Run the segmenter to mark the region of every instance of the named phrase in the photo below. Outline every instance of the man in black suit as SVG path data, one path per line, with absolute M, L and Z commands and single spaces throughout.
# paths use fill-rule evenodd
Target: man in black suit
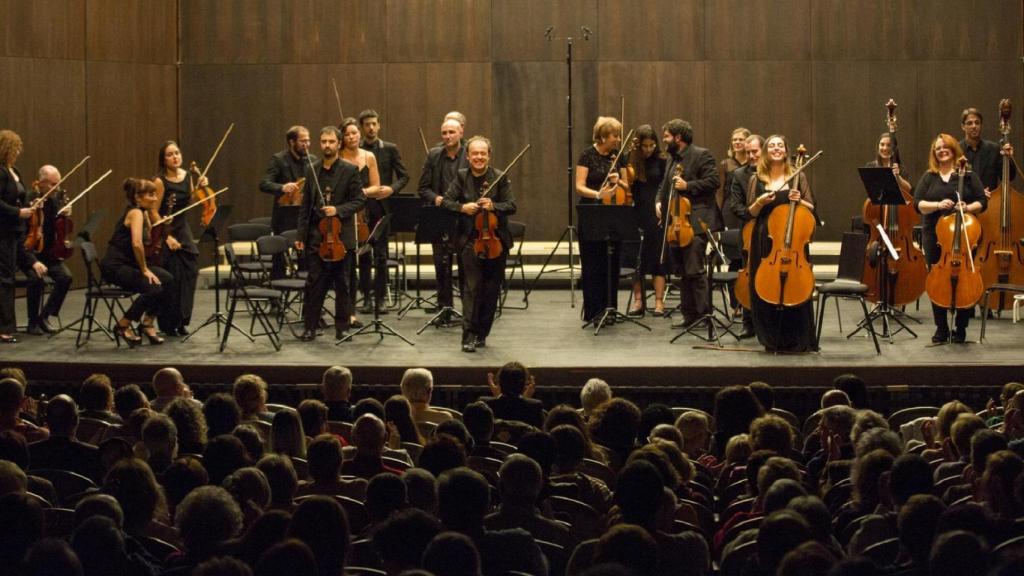
M 426 204 L 440 207 L 444 198 L 444 194 L 455 180 L 459 170 L 468 167 L 465 148 L 462 144 L 463 128 L 457 119 L 449 118 L 444 121 L 441 127 L 442 145 L 430 149 L 427 155 L 419 183 L 419 194 Z M 432 244 L 439 308 L 453 307 L 452 269 L 452 243 L 450 233 Z M 451 318 L 441 318 L 446 324 Z
M 285 231 L 297 228 L 298 214 L 301 198 L 296 198 L 302 191 L 300 180 L 303 176 L 310 160 L 316 162 L 316 157 L 306 158 L 311 141 L 308 128 L 297 125 L 290 128 L 286 134 L 287 148 L 273 155 L 264 177 L 259 184 L 260 191 L 272 195 L 274 199 L 272 206 L 271 225 L 274 234 L 280 234 Z M 284 277 L 285 273 L 284 259 L 282 255 L 276 255 L 273 262 L 272 276 L 275 280 Z
M 484 397 L 480 399 L 490 407 L 494 414 L 495 419 L 520 421 L 539 428 L 543 427 L 543 404 L 538 400 L 532 398 L 535 387 L 535 380 L 523 364 L 514 361 L 506 364 L 499 369 L 496 384 L 494 375 L 488 372 L 488 384 L 493 397 Z
M 305 251 L 308 274 L 305 287 L 303 314 L 305 330 L 300 339 L 305 341 L 314 340 L 320 319 L 322 306 L 327 292 L 333 285 L 335 292 L 335 327 L 337 339 L 343 338 L 350 325 L 352 310 L 348 280 L 356 248 L 356 227 L 343 223 L 352 222 L 351 217 L 364 206 L 366 200 L 356 166 L 340 160 L 339 153 L 341 133 L 336 126 L 326 126 L 320 130 L 320 143 L 323 159 L 306 169 L 302 203 L 298 218 L 298 238 L 295 248 Z M 321 258 L 319 251 L 323 238 L 319 228 L 320 221 L 331 218 L 341 221 L 341 240 L 347 250 L 346 255 L 339 260 Z
M 691 202 L 690 222 L 695 232 L 693 239 L 687 246 L 672 250 L 672 257 L 679 280 L 683 320 L 672 327 L 688 327 L 700 317 L 711 312 L 708 299 L 709 289 L 704 270 L 707 238 L 698 222 L 703 221 L 712 232 L 722 229 L 722 216 L 714 196 L 719 186 L 719 176 L 714 157 L 707 149 L 693 145 L 693 129 L 689 122 L 674 118 L 663 126 L 663 142 L 667 148 L 670 158 L 658 195 L 656 209 L 659 220 L 666 209 L 672 191 Z M 681 175 L 676 175 L 677 167 L 681 168 Z
M 361 148 L 373 153 L 376 158 L 381 185 L 376 195 L 367 199 L 366 208 L 368 219 L 368 225 L 372 231 L 382 217 L 391 211 L 386 199 L 393 194 L 401 192 L 408 182 L 409 178 L 396 145 L 379 139 L 380 119 L 376 111 L 368 109 L 359 113 L 358 120 L 362 135 Z M 368 314 L 373 312 L 371 300 L 380 314 L 387 314 L 387 309 L 383 304 L 387 275 L 388 231 L 383 229 L 377 241 L 371 242 L 372 252 L 359 259 L 360 291 L 364 294 L 363 306 L 360 312 Z M 375 275 L 373 287 L 373 298 L 370 297 L 370 276 L 371 260 Z
M 103 469 L 98 447 L 77 440 L 75 436 L 79 421 L 77 404 L 68 396 L 61 394 L 51 399 L 48 405 L 46 421 L 50 431 L 50 438 L 29 444 L 30 461 L 32 469 L 63 469 L 80 474 L 99 484 L 103 479 Z

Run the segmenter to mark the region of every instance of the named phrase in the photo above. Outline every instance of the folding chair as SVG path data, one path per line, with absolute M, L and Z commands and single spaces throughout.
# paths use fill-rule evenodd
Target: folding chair
M 281 341 L 279 333 L 280 325 L 275 325 L 271 315 L 274 308 L 281 309 L 281 292 L 273 289 L 248 286 L 243 271 L 239 268 L 233 247 L 230 243 L 224 246 L 225 254 L 230 270 L 231 285 L 228 294 L 228 314 L 227 321 L 219 350 L 223 352 L 232 329 L 239 331 L 253 343 L 253 336 L 266 335 L 276 350 L 281 350 Z M 240 330 L 233 322 L 239 301 L 243 303 L 252 317 L 251 330 L 254 330 L 257 320 L 263 328 L 263 332 L 250 334 Z
M 73 329 L 77 332 L 76 341 L 76 349 L 84 346 L 94 332 L 102 332 L 111 340 L 115 341 L 119 345 L 112 332 L 113 325 L 126 313 L 125 301 L 131 302 L 136 297 L 134 293 L 117 287 L 103 284 L 96 266 L 98 256 L 94 243 L 85 240 L 81 245 L 81 251 L 85 265 L 87 275 L 86 298 L 82 315 L 79 319 L 62 328 L 58 333 L 66 330 Z M 105 323 L 96 323 L 96 316 L 100 303 L 106 308 L 108 314 Z
M 839 267 L 836 280 L 818 285 L 817 322 L 817 329 L 816 340 L 820 342 L 825 306 L 828 298 L 856 299 L 860 302 L 864 317 L 861 326 L 866 326 L 872 338 L 877 354 L 881 351 L 864 296 L 868 290 L 868 286 L 861 281 L 864 269 L 864 256 L 867 245 L 867 236 L 863 234 L 844 233 L 841 245 Z M 857 332 L 847 335 L 847 339 Z

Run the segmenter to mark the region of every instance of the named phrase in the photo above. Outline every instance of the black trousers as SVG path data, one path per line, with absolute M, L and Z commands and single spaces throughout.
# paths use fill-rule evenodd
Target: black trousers
M 166 333 L 170 333 L 181 327 L 187 326 L 190 322 L 194 305 L 194 296 L 196 288 L 198 275 L 198 255 L 181 249 L 172 252 L 165 245 L 162 255 L 162 265 L 171 275 L 173 280 L 169 286 L 165 286 L 166 297 L 158 318 L 161 330 Z
M 31 267 L 23 270 L 29 280 L 26 293 L 29 326 L 35 326 L 40 318 L 58 315 L 74 278 L 63 261 L 54 261 L 41 256 L 37 257 L 47 268 L 47 275 L 53 280 L 54 285 L 51 293 L 44 306 L 42 301 L 45 285 L 44 278 L 37 275 Z
M 371 250 L 359 258 L 358 266 L 359 274 L 359 290 L 363 295 L 365 301 L 379 303 L 383 301 L 385 293 L 387 278 L 387 265 L 388 245 L 387 238 L 383 237 L 371 243 Z M 371 294 L 371 267 L 373 274 L 373 290 Z
M 684 320 L 695 320 L 700 316 L 710 313 L 708 280 L 705 273 L 707 240 L 704 235 L 695 235 L 690 243 L 685 248 L 672 248 L 672 254 L 675 271 L 679 278 L 679 285 L 681 300 L 680 308 L 683 313 Z
M 149 270 L 160 279 L 161 284 L 151 284 L 138 267 L 125 264 L 103 266 L 103 275 L 106 280 L 124 289 L 139 294 L 124 316 L 130 321 L 135 322 L 139 321 L 144 315 L 158 315 L 171 293 L 166 289 L 173 285 L 174 279 L 168 271 L 160 267 L 150 266 Z
M 453 297 L 453 277 L 452 256 L 453 250 L 451 238 L 446 236 L 441 239 L 432 243 L 433 260 L 435 269 L 435 274 L 439 307 L 452 307 L 454 302 Z
M 344 259 L 334 262 L 326 262 L 321 259 L 315 246 L 307 250 L 307 264 L 308 274 L 305 286 L 303 312 L 304 326 L 307 331 L 317 330 L 327 292 L 333 287 L 335 294 L 335 327 L 337 333 L 349 329 L 352 312 L 352 306 L 349 290 L 349 278 L 354 252 L 350 250 Z
M 15 275 L 17 268 L 19 235 L 3 230 L 0 234 L 0 334 L 11 335 L 16 331 L 15 301 Z
M 937 334 L 944 337 L 949 334 L 950 329 L 949 322 L 949 309 L 940 307 L 932 303 L 933 317 Z M 961 335 L 965 334 L 971 318 L 973 316 L 975 308 L 967 309 L 957 309 L 955 316 L 954 332 Z
M 466 242 L 460 253 L 460 268 L 463 279 L 462 306 L 464 339 L 469 332 L 484 339 L 490 334 L 497 308 L 507 257 L 507 251 L 503 251 L 497 259 L 479 259 L 473 249 L 473 242 Z

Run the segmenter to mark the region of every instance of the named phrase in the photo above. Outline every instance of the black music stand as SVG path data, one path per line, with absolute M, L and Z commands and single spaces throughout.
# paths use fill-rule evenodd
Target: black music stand
M 636 242 L 641 238 L 635 208 L 629 205 L 578 204 L 577 209 L 580 224 L 579 228 L 581 241 L 593 242 L 602 241 L 606 242 L 607 268 L 609 272 L 613 269 L 613 258 L 618 257 L 613 247 L 613 242 Z M 614 299 L 614 294 L 618 287 L 619 278 L 610 275 L 606 279 L 607 297 L 605 310 L 580 327 L 595 326 L 594 335 L 596 336 L 603 327 L 614 322 L 630 322 L 650 331 L 650 327 L 620 312 L 610 304 Z
M 868 321 L 873 322 L 880 317 L 882 324 L 882 336 L 888 338 L 890 344 L 893 344 L 893 336 L 904 330 L 917 339 L 917 334 L 901 320 L 905 317 L 920 323 L 917 319 L 910 316 L 892 306 L 891 301 L 898 278 L 889 273 L 889 261 L 887 254 L 891 243 L 883 228 L 879 231 L 882 238 L 872 250 L 877 261 L 877 284 L 879 292 L 878 302 L 870 312 L 867 319 L 861 321 L 856 329 L 847 338 L 868 327 Z M 858 169 L 867 196 L 872 205 L 896 207 L 906 204 L 895 175 L 890 167 L 862 167 Z M 890 330 L 890 322 L 898 324 L 899 328 Z M 901 257 L 894 253 L 892 257 Z
M 217 209 L 210 223 L 203 231 L 199 240 L 208 239 L 212 244 L 213 250 L 215 305 L 215 310 L 202 324 L 181 340 L 181 342 L 186 342 L 204 328 L 212 324 L 216 326 L 218 340 L 220 337 L 222 323 L 226 329 L 235 329 L 253 342 L 254 340 L 250 334 L 233 323 L 229 323 L 226 316 L 221 312 L 220 301 L 220 286 L 219 265 L 220 247 L 218 231 L 226 222 L 233 209 L 233 205 L 220 205 Z
M 378 335 L 381 342 L 385 336 L 396 336 L 411 346 L 415 344 L 383 322 L 380 318 L 379 306 L 374 305 L 373 310 L 373 320 L 363 326 L 356 331 L 348 334 L 336 342 L 336 346 L 349 341 L 356 336 L 369 333 Z M 357 252 L 357 257 L 372 251 L 372 245 L 384 235 L 392 216 L 391 214 L 386 214 L 378 221 L 366 243 L 361 246 Z M 376 273 L 376 267 L 371 267 L 371 286 L 373 286 L 372 275 Z M 374 294 L 375 302 L 378 295 Z
M 724 265 L 728 266 L 729 260 L 721 249 L 710 230 L 706 235 L 711 250 L 705 254 L 705 280 L 707 284 L 707 312 L 683 328 L 669 343 L 673 343 L 681 337 L 687 334 L 691 334 L 704 341 L 709 343 L 713 341 L 717 344 L 718 348 L 723 348 L 718 330 L 723 330 L 739 341 L 740 339 L 727 324 L 715 316 L 715 309 L 713 303 L 713 270 L 716 259 L 720 260 Z M 707 337 L 697 331 L 703 325 L 707 326 Z
M 444 234 L 453 234 L 459 213 L 438 206 L 422 205 L 419 211 L 419 221 L 416 228 L 417 260 L 418 265 L 419 245 L 433 243 L 441 239 Z M 460 324 L 447 321 L 452 317 L 461 318 L 462 314 L 449 305 L 440 308 L 416 333 L 421 334 L 427 327 L 432 326 L 436 328 L 454 326 Z M 404 309 L 399 317 L 402 318 L 411 306 L 411 304 Z M 417 279 L 419 279 L 419 273 L 417 269 Z
M 416 233 L 420 217 L 420 211 L 423 201 L 418 195 L 394 195 L 388 199 L 392 217 L 390 230 L 394 233 Z M 400 308 L 398 318 L 402 319 L 413 308 L 422 309 L 424 304 L 432 306 L 436 304 L 428 298 L 421 297 L 420 290 L 421 274 L 419 258 L 420 254 L 420 243 L 415 241 L 415 255 L 416 283 L 415 296 L 410 295 L 403 284 L 398 287 L 397 301 L 400 301 L 403 296 L 409 298 L 409 302 Z

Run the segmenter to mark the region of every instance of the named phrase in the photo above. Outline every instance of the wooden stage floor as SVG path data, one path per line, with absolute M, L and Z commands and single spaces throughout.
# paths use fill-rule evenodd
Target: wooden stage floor
M 394 311 L 381 319 L 415 343 L 413 347 L 394 337 L 361 336 L 337 347 L 331 337 L 304 344 L 285 332 L 283 348 L 276 352 L 264 337 L 251 344 L 239 334 L 232 334 L 224 353 L 219 353 L 215 329 L 208 326 L 186 344 L 170 338 L 163 346 L 118 347 L 99 333 L 82 349 L 75 349 L 74 333 L 66 332 L 52 339 L 21 334 L 20 344 L 0 347 L 0 365 L 22 365 L 33 378 L 56 381 L 77 381 L 94 371 L 103 371 L 123 381 L 147 382 L 155 369 L 169 365 L 178 366 L 190 382 L 228 383 L 241 373 L 255 370 L 273 384 L 316 383 L 325 367 L 336 364 L 352 367 L 357 382 L 396 384 L 405 368 L 417 365 L 432 368 L 439 383 L 481 385 L 483 374 L 510 360 L 519 360 L 532 368 L 545 385 L 579 387 L 588 377 L 599 376 L 614 384 L 643 387 L 713 387 L 764 380 L 777 386 L 826 387 L 835 375 L 853 370 L 871 384 L 890 386 L 994 386 L 1024 378 L 1024 323 L 1012 325 L 1009 311 L 989 322 L 985 344 L 928 346 L 933 329 L 927 302 L 922 300 L 920 310 L 907 309 L 923 323 L 912 325 L 920 337 L 899 333 L 892 344 L 882 339 L 882 355 L 876 355 L 869 338 L 862 333 L 849 339 L 839 332 L 834 304 L 829 303 L 819 354 L 775 355 L 757 349 L 756 339 L 739 342 L 729 336 L 723 336 L 724 350 L 714 350 L 691 335 L 670 343 L 676 332 L 665 318 L 643 318 L 651 332 L 627 323 L 606 327 L 596 336 L 580 327 L 581 294 L 576 292 L 576 308 L 571 308 L 568 288 L 539 290 L 531 294 L 528 310 L 507 310 L 496 322 L 487 347 L 469 355 L 460 351 L 460 328 L 427 328 L 420 336 L 415 333 L 430 316 L 416 309 L 400 321 Z M 213 311 L 213 291 L 198 291 L 193 326 L 197 326 Z M 63 320 L 68 323 L 79 315 L 84 299 L 82 291 L 73 291 L 64 307 Z M 859 305 L 853 301 L 841 303 L 843 329 L 849 332 L 859 318 Z M 980 318 L 973 319 L 968 336 L 976 342 L 980 328 Z M 510 293 L 509 304 L 521 296 L 522 291 Z M 19 318 L 24 319 L 23 300 L 18 301 Z M 242 316 L 238 324 L 248 328 L 248 317 Z

